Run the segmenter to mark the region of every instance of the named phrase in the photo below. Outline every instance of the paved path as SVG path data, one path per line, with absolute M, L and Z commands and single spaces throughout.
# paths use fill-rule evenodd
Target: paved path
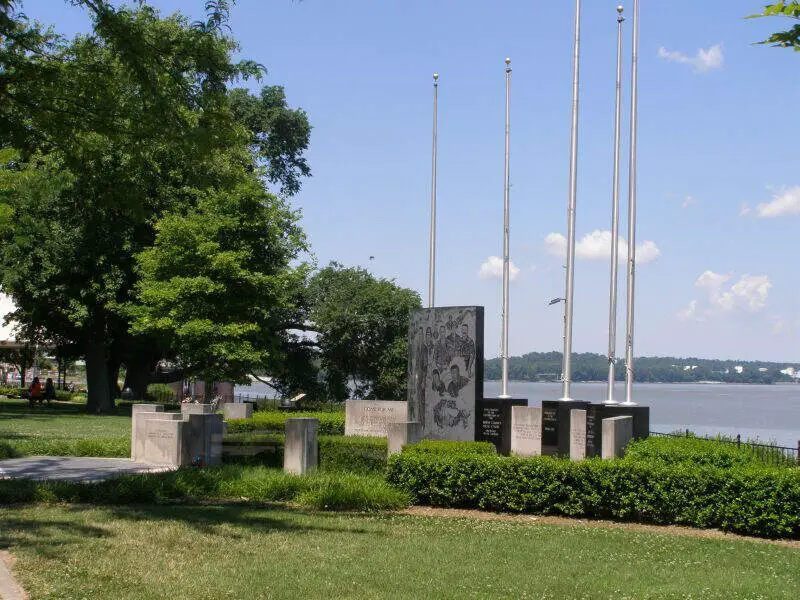
M 5 600 L 26 600 L 27 597 L 23 590 L 15 580 L 11 573 L 10 568 L 13 563 L 11 555 L 4 551 L 0 551 L 0 599 Z
M 0 460 L 0 479 L 22 478 L 40 480 L 87 481 L 97 481 L 124 474 L 151 473 L 174 470 L 173 467 L 132 461 L 124 458 L 68 457 L 38 456 Z

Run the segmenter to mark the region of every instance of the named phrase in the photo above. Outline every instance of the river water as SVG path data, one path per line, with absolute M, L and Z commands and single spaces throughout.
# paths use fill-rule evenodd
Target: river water
M 740 434 L 745 438 L 776 442 L 780 446 L 797 447 L 800 436 L 800 385 L 672 384 L 636 384 L 633 398 L 638 404 L 651 406 L 651 431 L 664 432 L 689 429 L 699 435 Z M 543 400 L 558 399 L 561 395 L 561 385 L 557 383 L 524 382 L 512 381 L 509 385 L 509 393 L 516 398 L 527 398 L 530 406 L 537 406 Z M 605 394 L 605 383 L 573 383 L 572 388 L 573 399 L 595 402 L 601 402 Z M 258 384 L 251 386 L 237 386 L 235 393 L 245 395 L 274 395 L 266 385 Z M 489 381 L 484 384 L 485 397 L 496 397 L 500 390 L 500 382 Z M 624 398 L 624 387 L 621 383 L 615 391 L 617 399 Z

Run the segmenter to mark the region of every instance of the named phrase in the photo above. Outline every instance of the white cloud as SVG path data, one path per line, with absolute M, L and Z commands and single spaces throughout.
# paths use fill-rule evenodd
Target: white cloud
M 611 254 L 611 243 L 612 239 L 611 232 L 607 230 L 595 230 L 576 242 L 575 250 L 576 258 L 588 260 L 610 260 Z M 562 258 L 566 256 L 567 240 L 561 233 L 549 233 L 544 240 L 546 252 Z M 660 257 L 661 253 L 655 242 L 647 240 L 636 247 L 636 262 L 642 264 L 652 262 Z M 619 250 L 619 261 L 627 261 L 627 243 L 621 236 L 618 240 Z
M 503 277 L 503 258 L 496 256 L 489 256 L 485 262 L 481 264 L 478 274 L 481 279 L 498 279 Z M 518 267 L 514 265 L 513 261 L 509 261 L 509 275 L 511 282 L 518 278 L 520 271 Z
M 685 209 L 690 206 L 696 203 L 696 200 L 691 196 L 686 196 L 682 204 L 682 208 Z
M 758 217 L 763 218 L 773 218 L 783 216 L 800 214 L 800 186 L 794 186 L 794 187 L 781 190 L 779 193 L 773 195 L 773 199 L 770 202 L 758 204 L 755 209 Z
M 739 216 L 742 217 L 746 216 L 752 212 L 752 210 L 747 203 L 742 203 L 740 206 L 739 212 Z
M 724 62 L 724 56 L 722 44 L 717 44 L 705 50 L 701 48 L 697 51 L 696 55 L 692 57 L 678 51 L 670 51 L 663 47 L 659 49 L 658 56 L 663 59 L 680 64 L 690 65 L 696 73 L 704 73 L 722 67 Z
M 679 312 L 678 317 L 685 320 L 689 319 L 702 320 L 707 316 L 718 316 L 724 314 L 736 312 L 745 312 L 756 313 L 762 311 L 766 306 L 772 283 L 767 275 L 743 275 L 733 284 L 731 275 L 722 274 L 707 270 L 699 276 L 695 282 L 695 286 L 705 292 L 705 298 L 701 301 L 696 299 L 691 301 L 688 308 Z

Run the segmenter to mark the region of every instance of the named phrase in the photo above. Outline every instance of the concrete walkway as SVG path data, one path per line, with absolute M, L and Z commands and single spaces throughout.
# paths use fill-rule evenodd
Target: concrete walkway
M 138 462 L 122 458 L 70 457 L 34 456 L 30 457 L 0 460 L 0 479 L 14 479 L 55 480 L 79 482 L 98 481 L 121 475 L 145 473 L 154 473 L 174 470 L 175 467 Z
M 27 600 L 26 594 L 16 581 L 11 573 L 10 568 L 13 564 L 13 560 L 10 554 L 4 551 L 0 551 L 0 600 Z

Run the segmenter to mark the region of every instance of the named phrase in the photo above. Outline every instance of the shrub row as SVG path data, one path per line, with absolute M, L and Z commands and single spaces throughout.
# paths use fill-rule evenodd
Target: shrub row
M 226 466 L 218 468 L 198 469 L 182 469 L 167 473 L 125 476 L 96 483 L 85 483 L 21 480 L 0 480 L 0 504 L 13 504 L 33 502 L 59 502 L 105 504 L 203 503 L 210 502 L 288 502 L 322 510 L 384 510 L 400 508 L 409 505 L 408 495 L 388 485 L 382 478 L 361 476 L 350 473 L 316 473 L 305 476 L 288 475 L 278 470 L 259 467 Z
M 707 465 L 725 468 L 749 464 L 769 464 L 787 466 L 798 466 L 794 459 L 786 456 L 778 448 L 764 447 L 754 447 L 744 443 L 739 446 L 725 442 L 693 437 L 672 438 L 668 437 L 652 437 L 629 444 L 625 452 L 630 459 L 645 460 L 656 460 L 666 464 L 689 463 L 697 465 Z
M 427 505 L 621 520 L 660 524 L 681 524 L 705 528 L 712 527 L 747 535 L 800 538 L 800 470 L 742 464 L 728 468 L 682 462 L 667 465 L 661 460 L 626 459 L 614 461 L 591 460 L 576 462 L 549 457 L 525 459 L 483 455 L 441 455 L 404 452 L 389 459 L 387 480 L 412 495 L 416 502 Z
M 452 441 L 449 440 L 422 440 L 416 444 L 404 446 L 403 451 L 409 453 L 425 454 L 472 455 L 496 455 L 496 450 L 494 444 L 487 442 Z
M 310 411 L 276 412 L 270 411 L 258 411 L 253 413 L 253 417 L 249 419 L 233 420 L 228 421 L 228 431 L 232 433 L 257 431 L 262 432 L 273 432 L 284 433 L 286 420 L 290 418 L 307 417 L 312 417 L 319 420 L 319 435 L 344 435 L 345 417 L 344 412 Z
M 332 472 L 345 472 L 381 475 L 385 473 L 387 461 L 387 441 L 382 438 L 370 438 L 335 436 L 319 436 L 319 450 L 320 470 Z M 263 434 L 241 433 L 226 436 L 223 442 L 223 454 L 226 462 L 257 464 L 275 467 L 282 467 L 284 438 L 283 434 Z M 225 449 L 247 449 L 245 448 L 262 449 L 260 453 L 245 457 L 225 456 Z
M 3 453 L 2 446 L 7 446 L 15 456 L 68 456 L 91 457 L 129 457 L 131 453 L 131 437 L 115 437 L 113 438 L 86 438 L 80 439 L 58 438 L 28 438 L 16 439 L 0 444 L 0 459 Z

